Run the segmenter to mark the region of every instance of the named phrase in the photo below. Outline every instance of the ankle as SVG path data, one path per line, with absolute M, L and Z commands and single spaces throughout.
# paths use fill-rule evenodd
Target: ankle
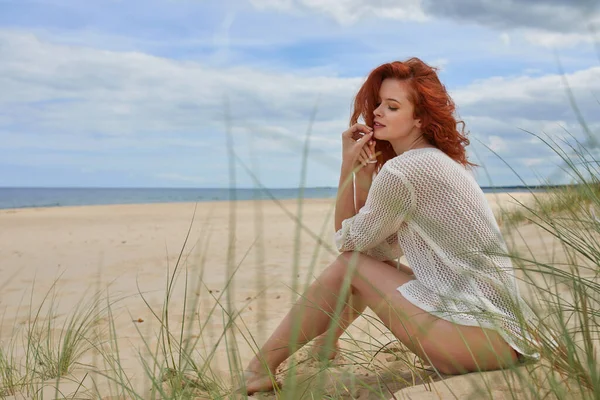
M 315 343 L 319 345 L 322 345 L 329 344 L 333 346 L 338 346 L 339 342 L 339 338 L 328 338 L 327 334 L 323 334 L 315 339 Z
M 259 360 L 256 356 L 248 365 L 245 370 L 247 372 L 258 375 L 267 375 L 271 374 L 275 376 L 276 368 L 272 368 Z

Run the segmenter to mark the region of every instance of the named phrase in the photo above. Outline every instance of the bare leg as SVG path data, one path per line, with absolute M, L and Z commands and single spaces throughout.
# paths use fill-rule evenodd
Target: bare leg
M 495 369 L 516 362 L 516 354 L 496 332 L 474 327 L 461 327 L 428 314 L 405 299 L 395 288 L 413 279 L 409 275 L 384 263 L 361 254 L 342 253 L 319 277 L 293 307 L 247 367 L 248 378 L 246 382 L 248 393 L 272 389 L 272 384 L 267 372 L 275 373 L 277 367 L 292 354 L 290 348 L 295 349 L 325 332 L 331 321 L 330 315 L 334 312 L 344 280 L 351 271 L 348 266 L 352 259 L 356 264 L 356 272 L 351 278 L 351 293 L 367 306 L 372 309 L 397 338 L 420 357 L 428 361 L 443 373 L 456 373 L 476 370 Z M 293 328 L 296 323 L 300 330 L 296 346 L 290 346 Z
M 335 311 L 344 279 L 340 279 L 338 263 L 348 264 L 339 258 L 322 273 L 309 287 L 305 293 L 294 305 L 261 349 L 257 356 L 253 358 L 246 369 L 250 376 L 246 384 L 248 393 L 272 388 L 272 383 L 268 376 L 268 372 L 274 375 L 277 367 L 292 354 L 292 347 L 296 350 L 306 343 L 325 332 L 331 322 L 331 316 Z M 297 341 L 296 346 L 291 346 L 294 325 L 298 326 Z M 345 322 L 351 323 L 355 317 L 350 317 L 353 319 Z
M 339 339 L 346 330 L 365 310 L 367 306 L 358 296 L 351 296 L 348 304 L 342 313 L 338 325 L 333 328 L 334 330 L 333 335 L 328 331 L 324 333 L 315 339 L 315 347 L 319 352 L 320 356 L 327 359 L 333 359 L 336 357 L 339 350 Z M 412 275 L 412 269 L 402 262 L 389 261 L 384 262 L 392 267 L 396 268 L 408 275 Z
M 324 359 L 332 360 L 337 356 L 339 349 L 339 338 L 346 330 L 366 309 L 366 304 L 359 298 L 355 296 L 350 296 L 348 303 L 342 312 L 338 323 L 327 331 L 316 338 L 314 342 L 314 346 L 318 356 Z
M 253 358 L 246 369 L 246 387 L 249 394 L 258 391 L 271 390 L 273 383 L 269 374 L 274 376 L 278 366 L 292 354 L 292 348 L 296 350 L 306 343 L 319 336 L 321 344 L 325 344 L 326 330 L 331 324 L 331 319 L 336 307 L 341 289 L 350 264 L 356 266 L 358 258 L 356 253 L 345 253 L 347 256 L 355 254 L 355 258 L 339 257 L 316 279 L 288 313 L 261 349 L 257 356 Z M 334 329 L 335 349 L 339 338 L 350 324 L 364 311 L 366 305 L 360 296 L 351 296 L 352 289 L 351 285 L 346 304 L 352 298 L 352 304 L 346 305 Z M 412 278 L 398 270 L 395 263 L 380 263 L 384 267 L 401 273 L 405 282 Z M 292 331 L 294 327 L 294 322 L 299 329 L 296 345 L 292 346 Z
M 391 332 L 406 346 L 418 356 L 445 374 L 455 374 L 481 370 L 492 370 L 506 367 L 518 363 L 517 354 L 496 331 L 473 326 L 461 326 L 438 318 L 424 311 L 407 300 L 395 289 L 415 277 L 399 270 L 386 268 L 385 264 L 359 253 L 356 272 L 352 282 L 353 293 L 363 301 L 369 308 L 373 310 Z M 340 257 L 349 260 L 351 253 L 344 253 Z

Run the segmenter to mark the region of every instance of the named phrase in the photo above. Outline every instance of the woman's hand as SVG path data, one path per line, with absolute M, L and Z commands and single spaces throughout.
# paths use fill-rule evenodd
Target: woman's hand
M 358 161 L 363 166 L 358 173 L 370 177 L 372 177 L 376 167 L 377 163 L 375 149 L 375 140 L 371 139 L 361 150 Z
M 370 172 L 365 169 L 370 169 L 371 173 L 374 172 L 375 166 L 375 152 L 374 154 L 375 143 L 372 139 L 373 133 L 373 129 L 365 125 L 357 123 L 347 130 L 342 133 L 342 162 L 346 165 L 351 166 L 353 170 L 356 168 L 364 168 L 366 172 Z

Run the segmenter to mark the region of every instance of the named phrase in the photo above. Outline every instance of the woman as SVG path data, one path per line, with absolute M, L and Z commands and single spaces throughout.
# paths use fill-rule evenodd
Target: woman
M 291 351 L 316 338 L 318 347 L 324 345 L 329 333 L 336 341 L 357 316 L 369 307 L 404 345 L 441 373 L 454 374 L 503 368 L 516 364 L 523 357 L 538 358 L 525 327 L 535 316 L 519 295 L 505 243 L 484 195 L 468 169 L 472 164 L 466 160 L 465 147 L 470 141 L 457 128 L 454 104 L 433 68 L 415 57 L 403 62 L 386 63 L 372 71 L 356 96 L 350 128 L 342 134 L 342 166 L 335 212 L 335 242 L 341 254 L 318 278 L 294 306 L 245 370 L 247 393 L 272 389 L 273 385 L 269 372 L 274 375 L 277 367 L 290 356 Z M 344 306 L 337 324 L 332 322 L 340 296 Z M 396 262 L 404 252 L 409 266 Z M 357 169 L 354 186 L 345 184 Z M 291 346 L 290 341 L 297 336 L 298 346 Z M 356 123 L 361 116 L 366 124 Z

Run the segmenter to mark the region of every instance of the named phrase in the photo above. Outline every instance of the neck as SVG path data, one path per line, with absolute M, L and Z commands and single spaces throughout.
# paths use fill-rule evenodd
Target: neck
M 392 142 L 391 143 L 395 153 L 399 155 L 409 150 L 421 148 L 432 147 L 432 145 L 424 138 L 422 134 L 419 134 L 416 138 L 412 137 L 406 138 L 405 140 Z

